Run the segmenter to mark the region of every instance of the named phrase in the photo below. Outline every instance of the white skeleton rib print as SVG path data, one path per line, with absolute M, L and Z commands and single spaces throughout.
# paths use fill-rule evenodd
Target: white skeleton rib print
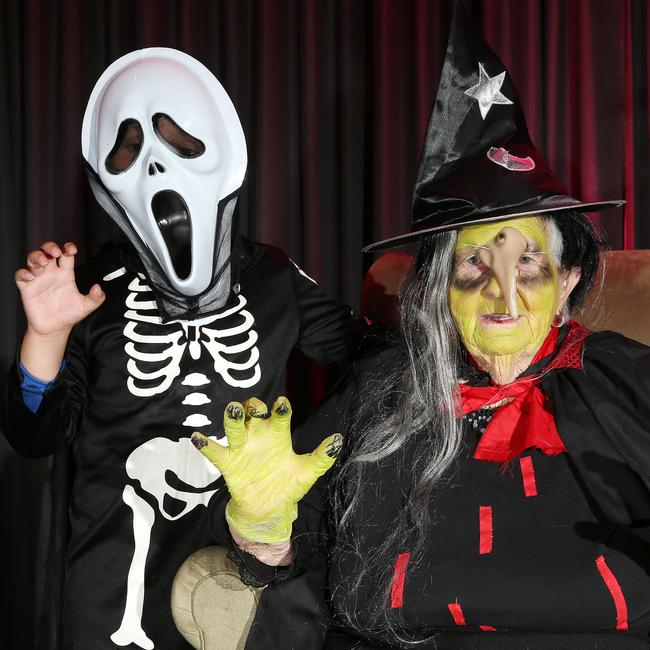
M 179 405 L 179 428 L 205 428 L 213 423 L 200 409 L 211 403 L 211 399 L 203 390 L 216 379 L 234 387 L 250 388 L 261 379 L 259 353 L 253 315 L 246 308 L 247 300 L 240 294 L 236 305 L 211 316 L 193 321 L 175 321 L 163 325 L 158 314 L 152 291 L 142 276 L 135 276 L 128 286 L 125 317 L 127 321 L 124 331 L 128 374 L 127 387 L 130 393 L 139 398 L 151 398 L 164 393 L 176 382 L 194 389 Z M 126 462 L 127 476 L 140 484 L 141 489 L 155 498 L 160 515 L 171 521 L 178 520 L 199 506 L 207 506 L 210 497 L 217 491 L 213 483 L 220 477 L 219 471 L 194 449 L 188 435 L 179 432 L 177 440 L 157 436 L 132 450 Z M 127 483 L 121 496 L 133 515 L 134 551 L 126 581 L 127 591 L 124 611 L 120 627 L 110 637 L 114 644 L 122 647 L 132 644 L 146 650 L 155 648 L 154 642 L 142 627 L 142 615 L 145 596 L 145 569 L 152 533 L 158 513 Z M 210 378 L 192 366 L 201 359 L 204 350 L 210 356 L 216 377 Z M 110 280 L 123 274 L 114 271 L 103 279 Z M 233 361 L 234 355 L 246 355 L 243 361 Z M 186 485 L 186 491 L 179 487 L 175 479 Z
M 150 288 L 141 277 L 135 277 L 129 286 L 130 293 L 126 300 L 127 311 L 125 315 L 128 322 L 123 332 L 129 341 L 124 348 L 129 358 L 127 367 L 129 373 L 128 388 L 131 393 L 139 397 L 149 397 L 165 392 L 180 373 L 180 361 L 188 344 L 191 359 L 199 360 L 202 344 L 214 360 L 214 369 L 229 386 L 247 388 L 254 385 L 260 380 L 259 351 L 256 345 L 258 337 L 257 332 L 253 329 L 254 319 L 251 313 L 243 307 L 248 303 L 242 294 L 238 295 L 238 304 L 214 315 L 193 321 L 179 321 L 163 326 Z M 160 324 L 161 334 L 144 334 L 139 331 L 138 323 Z M 248 351 L 249 355 L 245 361 L 237 363 L 228 358 Z M 227 339 L 240 338 L 244 333 L 248 336 L 243 342 L 229 343 Z M 166 363 L 160 368 L 147 370 L 147 363 L 154 367 Z M 158 351 L 152 351 L 150 346 L 157 346 Z

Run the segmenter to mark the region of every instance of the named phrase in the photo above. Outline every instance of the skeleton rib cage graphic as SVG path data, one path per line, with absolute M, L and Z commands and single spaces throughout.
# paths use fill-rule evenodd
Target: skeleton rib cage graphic
M 129 341 L 124 348 L 129 358 L 127 369 L 129 373 L 128 388 L 133 395 L 140 397 L 149 397 L 165 392 L 181 372 L 181 360 L 188 346 L 192 360 L 199 360 L 202 346 L 213 359 L 215 372 L 230 386 L 244 388 L 254 386 L 260 380 L 259 351 L 256 345 L 258 338 L 257 332 L 253 329 L 254 319 L 251 313 L 245 309 L 246 299 L 240 294 L 236 305 L 199 321 L 177 321 L 167 325 L 162 325 L 151 290 L 140 277 L 135 277 L 129 286 L 130 293 L 126 300 L 127 309 L 125 316 L 128 321 L 123 333 Z M 162 331 L 154 334 L 142 332 L 139 323 L 159 325 Z M 243 361 L 235 362 L 231 357 L 248 352 L 248 358 Z

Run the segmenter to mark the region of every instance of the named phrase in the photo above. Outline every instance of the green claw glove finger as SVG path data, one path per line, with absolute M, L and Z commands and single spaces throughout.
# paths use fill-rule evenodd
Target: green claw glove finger
M 247 438 L 247 432 L 244 415 L 245 411 L 244 406 L 238 402 L 230 402 L 227 406 L 224 412 L 223 425 L 225 434 L 228 441 L 228 446 L 234 450 L 243 446 Z
M 247 430 L 249 434 L 254 434 L 264 430 L 266 427 L 266 418 L 268 411 L 266 404 L 257 398 L 254 397 L 247 400 L 243 403 L 245 415 L 245 422 Z
M 336 433 L 323 440 L 315 450 L 311 453 L 300 456 L 301 464 L 300 470 L 297 475 L 297 482 L 301 493 L 297 498 L 302 498 L 315 482 L 331 468 L 339 454 L 342 447 L 343 436 L 339 433 Z
M 229 449 L 217 443 L 200 433 L 195 431 L 191 436 L 191 442 L 223 475 L 227 469 L 227 462 L 229 454 Z
M 289 401 L 285 396 L 280 396 L 274 403 L 271 411 L 270 422 L 270 428 L 272 432 L 281 436 L 286 436 L 289 441 L 291 437 L 291 427 L 290 429 L 292 410 Z

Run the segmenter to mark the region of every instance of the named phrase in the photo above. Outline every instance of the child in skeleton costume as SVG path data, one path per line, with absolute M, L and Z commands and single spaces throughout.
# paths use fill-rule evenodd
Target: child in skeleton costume
M 39 647 L 48 650 L 128 647 L 165 650 L 188 647 L 173 626 L 169 604 L 172 576 L 189 553 L 209 544 L 206 507 L 210 498 L 224 488 L 219 472 L 195 451 L 188 436 L 196 427 L 225 445 L 219 417 L 228 401 L 256 393 L 268 400 L 283 391 L 285 363 L 294 346 L 328 367 L 346 363 L 359 340 L 361 326 L 348 309 L 327 299 L 313 281 L 279 250 L 239 237 L 234 213 L 247 165 L 246 145 L 239 119 L 225 90 L 204 66 L 181 52 L 160 47 L 132 52 L 113 63 L 99 79 L 90 98 L 83 122 L 82 149 L 94 195 L 130 240 L 108 248 L 74 277 L 75 244 L 47 243 L 29 255 L 27 266 L 16 273 L 28 324 L 17 364 L 11 371 L 6 391 L 3 427 L 12 446 L 30 458 L 56 453 L 44 530 L 45 560 L 39 570 L 45 589 L 39 617 Z
M 199 450 L 224 472 L 232 500 L 210 503 L 214 536 L 234 549 L 244 567 L 242 579 L 265 577 L 258 561 L 272 566 L 271 547 L 284 548 L 286 565 L 293 545 L 293 576 L 266 589 L 246 644 L 247 650 L 302 648 L 336 650 L 376 648 L 581 650 L 650 648 L 650 543 L 650 348 L 611 332 L 592 332 L 566 317 L 583 299 L 594 279 L 601 244 L 587 218 L 576 210 L 598 210 L 621 202 L 584 203 L 569 197 L 529 138 L 515 89 L 504 67 L 471 26 L 457 3 L 441 81 L 428 130 L 414 198 L 412 232 L 371 246 L 374 250 L 417 239 L 422 241 L 415 273 L 401 303 L 401 344 L 355 363 L 349 382 L 306 424 L 295 450 L 308 453 L 325 432 L 341 431 L 344 441 L 328 492 L 322 480 L 294 507 L 305 487 L 300 472 L 297 480 L 280 479 L 267 464 L 311 466 L 311 482 L 325 471 L 322 446 L 313 456 L 275 455 L 279 443 L 260 449 L 259 403 L 245 419 L 246 405 L 231 405 L 225 416 L 226 435 L 235 444 L 225 449 L 197 433 L 192 436 Z M 287 403 L 280 399 L 274 406 L 269 427 L 288 436 Z

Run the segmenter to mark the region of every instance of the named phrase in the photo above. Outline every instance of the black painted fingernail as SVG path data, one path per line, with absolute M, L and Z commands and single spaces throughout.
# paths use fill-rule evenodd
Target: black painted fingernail
M 236 405 L 232 404 L 227 407 L 226 414 L 230 419 L 239 420 L 243 417 L 243 411 Z
M 283 416 L 287 415 L 289 411 L 288 404 L 287 406 L 286 402 L 283 402 L 277 407 L 276 412 L 278 415 Z
M 340 434 L 336 434 L 336 436 L 328 445 L 326 449 L 326 454 L 331 458 L 336 458 L 340 452 L 342 445 L 342 437 Z
M 192 444 L 199 450 L 207 446 L 208 444 L 207 440 L 199 436 L 192 436 L 191 439 Z
M 266 414 L 258 410 L 257 407 L 253 406 L 248 406 L 247 409 L 247 413 L 250 417 L 263 418 Z

